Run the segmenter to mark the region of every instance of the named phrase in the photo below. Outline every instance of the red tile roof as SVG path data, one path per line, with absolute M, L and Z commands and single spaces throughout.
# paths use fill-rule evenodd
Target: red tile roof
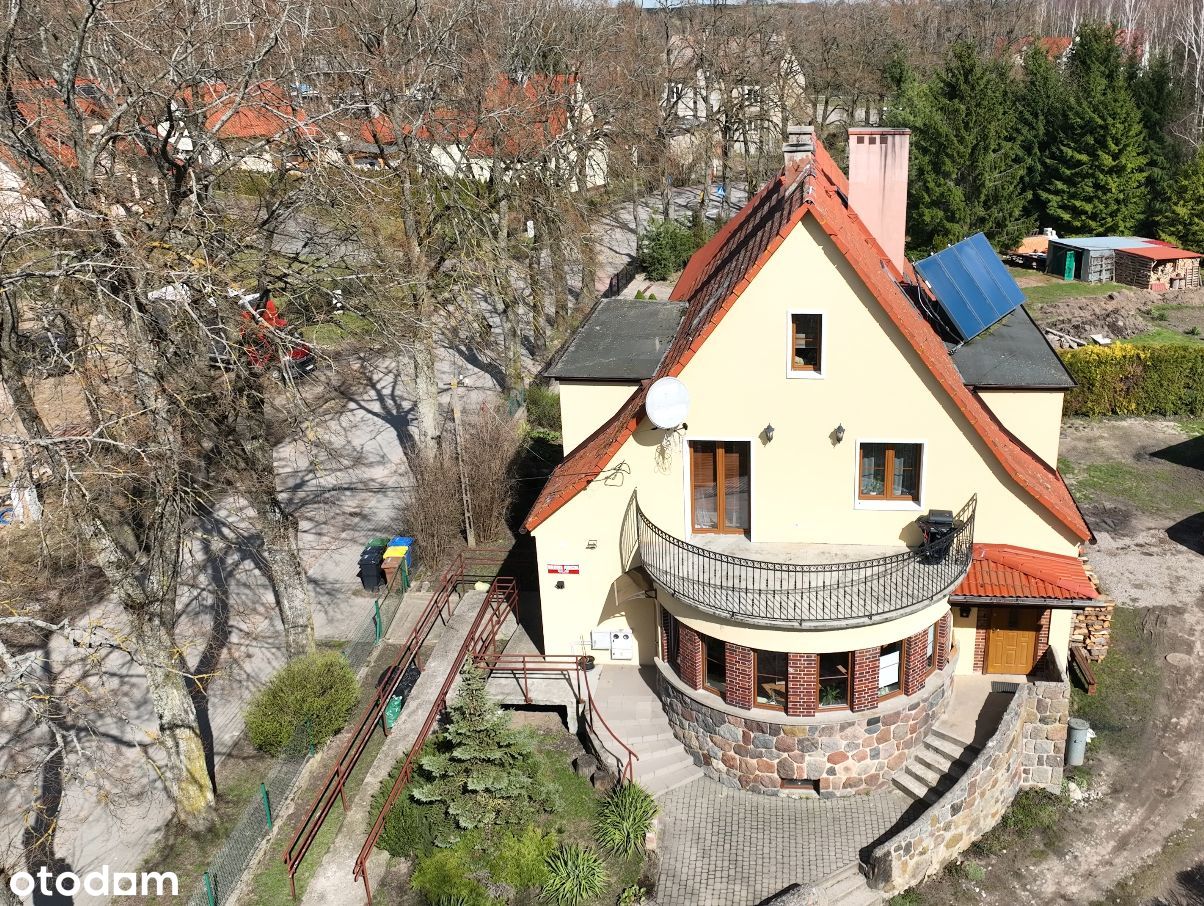
M 290 134 L 295 138 L 313 139 L 321 134 L 308 120 L 304 110 L 293 103 L 288 89 L 274 81 L 265 81 L 242 88 L 219 82 L 208 83 L 183 96 L 182 100 L 185 105 L 193 103 L 204 109 L 205 128 L 222 140 L 271 141 Z
M 972 563 L 967 575 L 953 592 L 953 596 L 1003 598 L 1071 600 L 1094 600 L 1099 594 L 1079 558 L 1000 544 L 974 544 Z
M 1030 495 L 1083 541 L 1093 537 L 1061 476 L 1007 431 L 981 399 L 964 385 L 943 342 L 897 286 L 900 275 L 859 217 L 847 205 L 847 181 L 818 141 L 814 157 L 791 166 L 761 189 L 721 231 L 693 256 L 671 294 L 671 299 L 688 303 L 684 318 L 655 377 L 677 376 L 794 227 L 808 214 L 826 232 L 886 313 L 1009 475 Z M 646 384 L 630 396 L 620 411 L 569 454 L 551 476 L 524 524 L 526 531 L 535 528 L 602 473 L 641 419 Z
M 1122 249 L 1120 251 L 1150 260 L 1159 261 L 1190 259 L 1204 258 L 1202 254 L 1166 245 L 1160 244 L 1148 246 Z

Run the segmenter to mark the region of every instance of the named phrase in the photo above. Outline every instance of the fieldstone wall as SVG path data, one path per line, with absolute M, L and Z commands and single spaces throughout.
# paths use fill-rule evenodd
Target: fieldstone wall
M 685 693 L 665 674 L 670 668 L 661 665 L 661 697 L 672 731 L 707 776 L 731 787 L 769 795 L 834 797 L 878 791 L 888 786 L 893 775 L 902 768 L 912 747 L 919 743 L 944 710 L 953 664 L 933 674 L 918 694 L 890 702 L 871 713 L 851 714 L 844 718 L 776 723 L 770 710 L 735 715 L 705 702 L 706 692 Z
M 1065 682 L 1040 682 L 1019 687 L 1003 716 L 998 729 L 956 785 L 899 834 L 875 848 L 869 859 L 869 885 L 892 897 L 934 875 L 996 824 L 1019 790 L 1032 785 L 1060 789 L 1065 751 L 1065 734 L 1069 713 L 1069 684 Z

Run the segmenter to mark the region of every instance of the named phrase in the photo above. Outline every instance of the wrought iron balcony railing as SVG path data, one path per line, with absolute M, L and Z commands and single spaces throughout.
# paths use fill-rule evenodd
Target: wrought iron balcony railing
M 670 535 L 647 518 L 633 494 L 623 533 L 623 543 L 630 567 L 637 552 L 647 573 L 682 601 L 719 616 L 746 623 L 786 627 L 863 625 L 881 618 L 903 616 L 947 595 L 964 578 L 972 559 L 976 497 L 972 497 L 955 517 L 951 533 L 937 540 L 889 556 L 839 563 L 808 564 L 761 561 L 717 552 Z

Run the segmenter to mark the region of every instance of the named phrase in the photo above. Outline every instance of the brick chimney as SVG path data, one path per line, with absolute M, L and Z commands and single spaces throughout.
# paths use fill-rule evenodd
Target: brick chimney
M 815 150 L 813 126 L 789 125 L 787 131 L 787 138 L 783 145 L 784 162 L 786 167 L 811 156 Z
M 906 228 L 910 130 L 873 127 L 856 127 L 848 129 L 849 174 L 849 203 L 897 267 L 902 269 L 905 261 L 904 251 Z

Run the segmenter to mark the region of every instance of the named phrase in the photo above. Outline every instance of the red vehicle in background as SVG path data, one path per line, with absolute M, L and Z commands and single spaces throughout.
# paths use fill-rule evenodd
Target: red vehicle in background
M 242 313 L 243 323 L 240 329 L 240 338 L 243 348 L 252 367 L 260 371 L 267 371 L 280 364 L 300 374 L 309 374 L 316 368 L 316 361 L 311 347 L 303 341 L 288 334 L 284 330 L 290 322 L 279 313 L 273 299 L 267 298 L 257 310 L 252 311 L 249 304 L 244 300 Z M 283 362 L 279 362 L 281 350 L 287 350 L 287 357 Z

